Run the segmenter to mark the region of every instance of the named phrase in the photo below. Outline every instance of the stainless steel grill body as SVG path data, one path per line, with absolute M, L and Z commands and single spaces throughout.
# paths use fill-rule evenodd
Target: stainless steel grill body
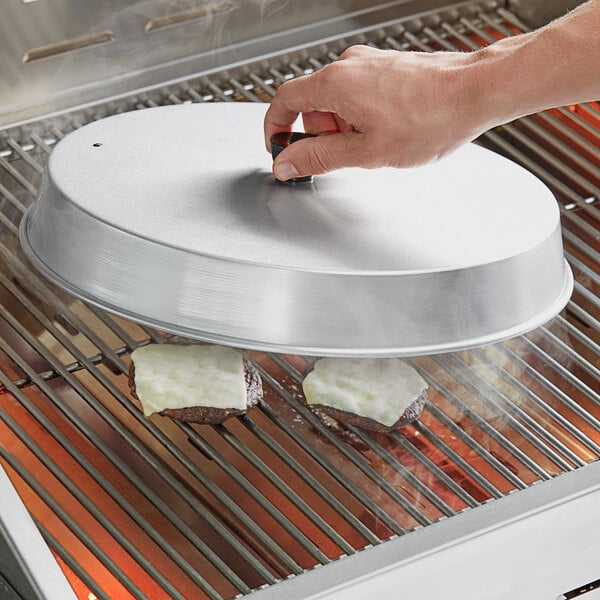
M 247 352 L 262 374 L 266 392 L 261 408 L 219 427 L 181 425 L 160 417 L 146 419 L 126 389 L 130 350 L 143 343 L 169 341 L 171 336 L 110 316 L 53 288 L 32 271 L 17 244 L 18 222 L 36 194 L 47 157 L 57 139 L 90 120 L 129 109 L 196 101 L 267 100 L 280 82 L 330 62 L 347 44 L 358 41 L 396 49 L 471 49 L 527 27 L 501 3 L 462 3 L 410 18 L 390 13 L 416 7 L 410 1 L 355 15 L 346 37 L 339 31 L 295 50 L 175 82 L 16 125 L 17 117 L 0 133 L 0 308 L 0 441 L 2 463 L 78 598 L 231 598 L 253 592 L 258 597 L 363 597 L 367 594 L 396 595 L 403 581 L 407 593 L 450 598 L 555 597 L 598 579 L 598 459 L 600 455 L 600 325 L 599 188 L 600 108 L 597 104 L 557 109 L 522 119 L 486 134 L 481 142 L 523 164 L 550 186 L 560 201 L 565 250 L 575 275 L 575 292 L 565 311 L 547 325 L 511 341 L 466 352 L 418 357 L 410 361 L 429 382 L 431 401 L 420 421 L 391 436 L 372 435 L 351 428 L 343 438 L 326 429 L 299 401 L 301 380 L 313 360 L 298 356 Z M 25 568 L 35 581 L 35 565 Z M 332 19 L 333 30 L 344 21 Z

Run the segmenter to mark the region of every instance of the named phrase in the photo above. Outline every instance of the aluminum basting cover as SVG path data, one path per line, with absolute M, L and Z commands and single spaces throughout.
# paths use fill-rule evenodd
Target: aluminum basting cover
M 572 274 L 563 256 L 557 201 L 543 183 L 518 165 L 484 148 L 470 144 L 441 161 L 415 169 L 345 169 L 318 177 L 311 183 L 287 185 L 274 180 L 261 132 L 266 104 L 217 103 L 160 107 L 126 113 L 94 122 L 68 135 L 52 152 L 38 199 L 21 222 L 21 242 L 28 257 L 50 280 L 86 301 L 133 320 L 193 338 L 242 347 L 314 355 L 401 356 L 450 351 L 496 342 L 525 332 L 545 323 L 563 308 L 572 293 Z

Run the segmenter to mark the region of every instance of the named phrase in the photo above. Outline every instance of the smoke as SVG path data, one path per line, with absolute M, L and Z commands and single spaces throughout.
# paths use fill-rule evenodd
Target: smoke
M 48 11 L 44 15 L 44 35 L 40 37 L 40 47 L 26 49 L 25 55 L 41 56 L 43 61 L 32 59 L 13 75 L 17 79 L 12 83 L 19 88 L 19 80 L 26 82 L 29 90 L 35 85 L 36 95 L 46 96 L 56 90 L 65 90 L 89 81 L 99 81 L 105 78 L 134 74 L 168 64 L 167 80 L 189 74 L 182 65 L 196 56 L 209 55 L 224 47 L 254 36 L 263 29 L 269 29 L 267 22 L 290 5 L 290 0 L 136 0 L 120 4 L 117 10 L 109 3 L 86 3 L 76 16 L 65 10 Z M 82 48 L 72 44 L 72 40 L 82 40 Z M 297 3 L 293 10 L 302 11 L 302 6 Z M 40 53 L 41 47 L 50 49 Z
M 276 13 L 286 8 L 289 4 L 291 0 L 249 0 L 249 3 L 254 4 L 258 9 L 260 14 L 261 20 L 265 20 L 270 18 Z

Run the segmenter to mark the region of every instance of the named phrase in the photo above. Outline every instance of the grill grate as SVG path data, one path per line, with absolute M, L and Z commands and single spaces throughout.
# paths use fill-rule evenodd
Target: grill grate
M 223 79 L 189 81 L 171 89 L 58 116 L 5 132 L 0 141 L 0 385 L 0 451 L 3 465 L 80 598 L 231 598 L 419 528 L 590 463 L 600 458 L 600 321 L 599 193 L 600 181 L 600 105 L 594 104 L 561 108 L 522 119 L 485 134 L 480 141 L 528 167 L 554 190 L 561 206 L 566 254 L 576 274 L 575 292 L 566 310 L 552 322 L 529 335 L 489 347 L 449 355 L 414 358 L 411 362 L 429 382 L 431 401 L 420 421 L 390 435 L 368 434 L 350 426 L 344 438 L 330 431 L 300 403 L 302 378 L 313 360 L 301 357 L 247 352 L 265 380 L 265 397 L 260 409 L 216 427 L 179 424 L 160 417 L 146 419 L 126 389 L 130 350 L 149 341 L 164 342 L 172 338 L 87 306 L 51 286 L 30 269 L 17 246 L 18 221 L 34 198 L 51 147 L 69 131 L 97 118 L 127 110 L 172 103 L 216 101 L 266 101 L 284 80 L 315 70 L 335 59 L 347 41 L 341 40 L 297 62 L 279 63 Z M 409 32 L 400 23 L 357 40 L 384 48 L 469 50 L 527 28 L 513 14 L 503 8 Z

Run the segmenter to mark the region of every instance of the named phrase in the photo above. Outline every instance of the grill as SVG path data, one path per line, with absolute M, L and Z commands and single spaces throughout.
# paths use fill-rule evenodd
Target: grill
M 222 426 L 195 426 L 157 417 L 146 419 L 128 391 L 129 352 L 148 342 L 176 341 L 175 337 L 117 318 L 72 298 L 40 278 L 23 257 L 17 241 L 19 219 L 34 200 L 47 158 L 57 140 L 84 123 L 123 111 L 184 102 L 268 101 L 282 82 L 330 63 L 350 42 L 400 50 L 471 50 L 529 27 L 501 2 L 464 2 L 459 5 L 385 20 L 390 8 L 364 13 L 367 24 L 288 51 L 260 57 L 104 100 L 34 118 L 24 114 L 0 130 L 0 449 L 2 465 L 78 599 L 230 598 L 252 594 L 257 598 L 351 597 L 343 585 L 351 582 L 357 598 L 376 591 L 384 598 L 402 582 L 414 593 L 411 570 L 429 555 L 431 569 L 450 547 L 457 556 L 484 532 L 493 531 L 483 553 L 501 570 L 511 555 L 496 545 L 528 515 L 535 528 L 518 538 L 530 553 L 549 550 L 543 519 L 552 518 L 550 532 L 567 550 L 568 574 L 553 553 L 530 573 L 540 597 L 554 598 L 598 579 L 597 542 L 600 524 L 591 499 L 598 500 L 600 444 L 600 256 L 597 245 L 600 232 L 600 103 L 563 107 L 527 117 L 487 133 L 478 141 L 528 167 L 554 191 L 560 204 L 566 255 L 576 277 L 574 296 L 556 319 L 522 338 L 475 350 L 408 360 L 430 384 L 429 401 L 421 420 L 391 435 L 369 434 L 350 426 L 342 436 L 324 427 L 300 402 L 302 378 L 314 359 L 247 351 L 262 376 L 266 394 L 259 408 Z M 22 577 L 10 578 L 3 567 L 1 583 L 9 597 L 52 597 L 51 582 L 40 582 L 40 565 L 21 565 Z M 373 583 L 373 574 L 405 566 L 393 584 Z M 495 597 L 493 584 L 487 590 L 446 592 L 445 597 Z M 502 575 L 511 591 L 521 576 L 511 571 Z M 19 538 L 5 522 L 5 537 L 18 548 Z M 421 579 L 420 590 L 434 590 L 433 583 Z

